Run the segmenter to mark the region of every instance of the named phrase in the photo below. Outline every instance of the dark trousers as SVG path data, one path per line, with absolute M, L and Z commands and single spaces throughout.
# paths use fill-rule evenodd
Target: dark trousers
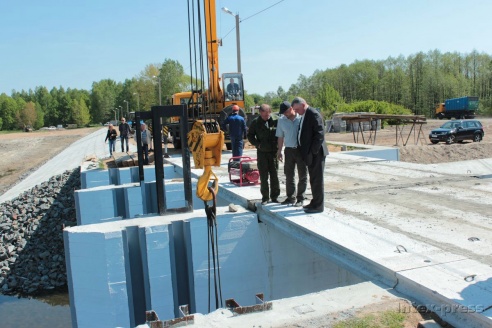
M 305 194 L 307 187 L 307 167 L 303 160 L 301 155 L 300 148 L 287 148 L 286 146 L 284 153 L 285 153 L 284 164 L 284 173 L 286 177 L 286 191 L 287 199 L 292 202 L 296 201 L 303 201 L 305 198 Z M 295 174 L 295 169 L 297 165 L 298 180 L 297 187 L 297 193 L 296 195 Z
M 313 197 L 310 203 L 311 207 L 316 208 L 324 208 L 324 182 L 323 175 L 324 177 L 325 157 L 327 157 L 323 155 L 321 150 L 317 155 L 313 155 L 312 165 L 308 167 L 310 184 Z
M 109 147 L 110 157 L 115 150 L 116 139 L 114 140 L 108 139 Z
M 243 154 L 243 138 L 241 137 L 236 137 L 230 136 L 231 142 L 233 157 L 242 156 Z
M 126 150 L 128 153 L 129 149 L 129 140 L 128 136 L 120 136 L 121 144 L 121 151 L 124 152 L 124 143 L 126 139 Z
M 144 162 L 143 160 L 144 165 L 148 165 L 149 163 L 149 149 L 148 144 L 143 144 L 142 147 L 144 158 Z
M 260 189 L 262 196 L 262 201 L 268 201 L 268 199 L 277 199 L 280 194 L 280 188 L 278 176 L 278 162 L 276 154 L 276 151 L 272 152 L 263 152 L 257 151 L 257 162 L 258 168 L 260 175 Z M 270 187 L 268 180 L 270 177 Z

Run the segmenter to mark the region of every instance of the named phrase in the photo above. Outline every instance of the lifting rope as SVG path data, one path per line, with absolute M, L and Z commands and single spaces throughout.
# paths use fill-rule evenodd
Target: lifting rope
M 210 82 L 209 60 L 205 69 L 204 58 L 201 1 L 209 6 L 204 6 L 203 10 L 209 10 L 208 15 L 204 12 L 205 17 L 212 17 L 211 10 L 216 10 L 215 5 L 211 6 L 211 1 L 203 0 L 191 0 L 191 8 L 188 0 L 188 21 L 190 56 L 190 83 L 192 90 L 188 105 L 189 110 L 194 106 L 200 106 L 197 110 L 193 109 L 188 117 L 195 121 L 187 136 L 188 146 L 193 155 L 195 168 L 205 170 L 198 180 L 196 188 L 196 196 L 204 201 L 207 219 L 208 235 L 208 287 L 209 293 L 208 304 L 210 313 L 211 283 L 211 270 L 213 270 L 214 290 L 216 310 L 222 306 L 222 292 L 221 288 L 216 213 L 216 196 L 218 192 L 218 178 L 212 171 L 211 166 L 220 166 L 222 150 L 224 143 L 224 134 L 220 129 L 218 122 L 208 117 L 207 110 L 212 104 L 209 96 L 202 94 L 208 89 L 203 86 L 207 80 L 209 87 L 216 84 Z M 205 48 L 205 52 L 212 46 L 208 43 Z M 199 120 L 195 113 L 199 114 L 204 120 Z M 202 96 L 194 101 L 197 93 Z M 213 205 L 208 205 L 207 201 L 213 201 Z M 212 255 L 213 269 L 210 265 Z M 210 32 L 205 30 L 205 34 Z
M 210 287 L 211 280 L 210 276 L 211 272 L 210 263 L 210 254 L 212 254 L 214 287 L 215 303 L 216 309 L 223 307 L 222 292 L 221 286 L 220 271 L 219 255 L 218 250 L 218 237 L 216 215 L 216 195 L 213 189 L 209 186 L 209 190 L 213 197 L 213 206 L 209 206 L 205 201 L 205 211 L 207 215 L 208 239 L 208 311 L 211 312 L 210 303 L 211 305 L 211 285 Z

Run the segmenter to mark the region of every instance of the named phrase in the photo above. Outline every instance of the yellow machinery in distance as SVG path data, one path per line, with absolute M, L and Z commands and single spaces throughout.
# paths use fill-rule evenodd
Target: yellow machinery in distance
M 242 77 L 242 73 L 226 73 L 220 78 L 219 74 L 218 47 L 221 41 L 217 38 L 216 27 L 216 5 L 215 0 L 203 0 L 203 6 L 205 21 L 205 34 L 207 54 L 208 89 L 203 92 L 199 90 L 178 93 L 173 95 L 173 104 L 177 105 L 182 104 L 186 105 L 189 122 L 192 126 L 187 136 L 187 144 L 193 156 L 195 167 L 204 169 L 203 175 L 199 178 L 196 189 L 196 193 L 199 198 L 205 201 L 213 200 L 218 191 L 218 178 L 212 171 L 211 166 L 220 166 L 222 149 L 224 145 L 225 135 L 219 125 L 231 113 L 233 105 L 238 105 L 241 109 L 242 114 L 244 117 L 244 93 Z M 179 131 L 173 131 L 172 126 L 169 131 L 173 137 L 175 148 L 180 138 Z M 235 84 L 235 88 L 231 88 L 221 85 L 221 80 L 224 84 L 227 81 Z

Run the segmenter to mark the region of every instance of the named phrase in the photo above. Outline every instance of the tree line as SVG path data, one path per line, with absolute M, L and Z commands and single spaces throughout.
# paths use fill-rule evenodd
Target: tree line
M 292 85 L 287 92 L 279 88 L 276 95 L 272 94 L 275 98 L 288 98 L 301 94 L 315 107 L 320 107 L 329 118 L 335 111 L 344 112 L 360 111 L 364 109 L 377 112 L 383 108 L 387 108 L 388 113 L 401 114 L 410 112 L 416 115 L 424 115 L 429 118 L 434 117 L 436 105 L 447 99 L 465 96 L 479 96 L 479 114 L 488 116 L 492 115 L 492 56 L 474 51 L 468 54 L 453 52 L 442 53 L 438 50 L 434 50 L 427 53 L 420 52 L 406 57 L 400 56 L 396 58 L 390 57 L 385 60 L 366 60 L 356 61 L 351 64 L 314 72 L 310 77 L 300 76 L 296 84 Z
M 465 54 L 454 52 L 441 53 L 438 49 L 425 53 L 421 52 L 406 57 L 400 56 L 383 60 L 358 60 L 350 64 L 324 70 L 317 70 L 309 77 L 302 75 L 287 91 L 279 86 L 276 92 L 268 92 L 263 95 L 245 93 L 246 109 L 262 103 L 269 103 L 275 110 L 283 100 L 291 100 L 296 96 L 303 96 L 310 105 L 321 109 L 327 119 L 335 112 L 369 111 L 387 114 L 413 114 L 433 117 L 436 105 L 446 99 L 464 96 L 478 96 L 480 101 L 479 110 L 480 115 L 492 115 L 492 56 L 475 51 Z M 43 126 L 74 123 L 80 126 L 85 126 L 91 123 L 103 123 L 135 111 L 149 110 L 155 104 L 170 104 L 172 94 L 188 90 L 193 83 L 179 62 L 171 59 L 165 59 L 164 63 L 147 65 L 136 77 L 119 82 L 109 79 L 94 82 L 90 91 L 73 89 L 55 88 L 48 91 L 46 87 L 37 87 L 33 90 L 13 91 L 11 96 L 4 94 L 0 95 L 0 130 L 13 130 L 29 125 L 37 129 Z M 246 88 L 248 79 L 245 75 Z

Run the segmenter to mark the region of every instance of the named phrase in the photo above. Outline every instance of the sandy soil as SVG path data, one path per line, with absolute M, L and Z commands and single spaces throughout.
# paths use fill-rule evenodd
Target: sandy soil
M 3 194 L 9 187 L 28 175 L 34 169 L 42 165 L 52 157 L 56 155 L 69 145 L 81 138 L 101 128 L 88 128 L 69 130 L 47 130 L 28 133 L 23 132 L 15 133 L 0 134 L 0 194 Z

